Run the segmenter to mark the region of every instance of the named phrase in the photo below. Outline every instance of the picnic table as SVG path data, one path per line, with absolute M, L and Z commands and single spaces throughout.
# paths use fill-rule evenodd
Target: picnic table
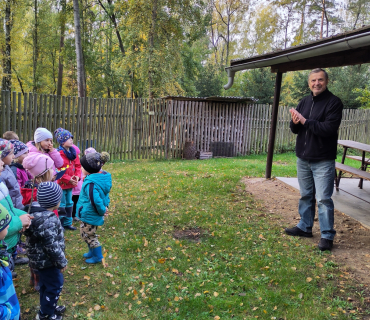
M 370 152 L 370 145 L 350 140 L 338 140 L 338 145 L 342 145 L 344 149 L 341 163 L 336 162 L 335 166 L 337 171 L 335 173 L 335 183 L 337 192 L 339 189 L 339 185 L 342 174 L 342 172 L 346 172 L 352 174 L 352 175 L 361 178 L 358 186 L 361 190 L 363 186 L 363 179 L 370 180 L 370 173 L 366 171 L 367 167 L 370 163 L 370 158 L 366 159 L 366 152 Z M 358 169 L 352 167 L 344 164 L 346 157 L 361 162 L 361 167 Z M 351 156 L 346 154 L 348 149 L 349 148 L 356 149 L 362 152 L 362 156 Z

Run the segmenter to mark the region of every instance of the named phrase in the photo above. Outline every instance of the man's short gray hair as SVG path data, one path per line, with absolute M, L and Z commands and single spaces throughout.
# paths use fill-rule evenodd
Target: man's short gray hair
M 324 69 L 318 68 L 313 69 L 309 74 L 308 77 L 309 80 L 310 75 L 315 73 L 324 72 L 324 74 L 327 81 L 328 79 L 328 74 Z

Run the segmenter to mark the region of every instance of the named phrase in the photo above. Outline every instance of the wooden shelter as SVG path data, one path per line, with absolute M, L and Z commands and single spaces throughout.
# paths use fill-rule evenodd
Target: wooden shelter
M 289 71 L 308 70 L 318 68 L 338 67 L 352 65 L 361 64 L 370 62 L 370 26 L 365 27 L 312 42 L 265 54 L 231 61 L 230 66 L 226 68 L 229 80 L 223 88 L 228 89 L 233 85 L 235 73 L 243 70 L 267 67 L 271 67 L 271 72 L 276 73 L 275 89 L 272 113 L 267 162 L 266 167 L 266 178 L 271 178 L 271 175 L 276 128 L 280 95 L 282 78 L 282 74 Z

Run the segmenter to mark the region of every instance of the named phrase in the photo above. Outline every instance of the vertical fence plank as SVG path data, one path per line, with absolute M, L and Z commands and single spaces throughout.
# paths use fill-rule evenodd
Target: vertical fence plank
M 6 91 L 6 108 L 7 112 L 6 119 L 6 130 L 4 131 L 9 131 L 11 127 L 11 93 L 10 91 Z
M 17 132 L 16 123 L 16 111 L 17 105 L 16 92 L 12 92 L 12 130 L 16 132 Z
M 60 126 L 64 128 L 69 128 L 69 132 L 70 130 L 70 129 L 66 122 L 66 97 L 64 96 L 62 96 L 58 99 L 61 99 L 61 121 Z
M 33 119 L 33 109 L 32 105 L 33 105 L 34 94 L 30 93 L 29 95 L 28 104 L 28 110 L 29 118 L 28 125 L 29 123 L 28 130 L 28 140 L 31 140 L 32 134 L 32 130 L 34 126 Z
M 71 115 L 71 97 L 69 96 L 67 97 L 67 101 L 66 120 L 65 118 L 66 123 L 67 124 L 65 124 L 69 131 L 74 135 L 75 133 L 72 128 Z
M 129 131 L 128 130 L 128 126 L 129 108 L 129 101 L 130 100 L 126 99 L 124 101 L 124 123 L 123 121 L 124 128 L 124 134 L 123 153 L 123 159 L 127 159 L 128 157 L 128 139 L 127 139 Z
M 90 98 L 89 101 L 89 105 L 90 105 L 89 109 L 89 113 L 87 117 L 89 122 L 89 135 L 87 139 L 88 142 L 87 147 L 93 147 L 94 143 L 93 142 L 92 128 L 93 120 L 93 112 L 94 98 Z
M 38 99 L 38 94 L 34 94 L 33 101 L 33 117 L 34 119 L 32 131 L 36 131 L 35 130 L 38 126 Z
M 160 125 L 161 123 L 160 131 L 160 135 L 161 157 L 167 158 L 165 151 L 166 149 L 165 135 L 165 131 L 167 126 L 167 112 L 168 102 L 165 100 L 161 100 L 159 101 L 160 113 Z
M 1 96 L 2 108 L 1 123 L 2 123 L 1 127 L 1 131 L 3 132 L 7 131 L 6 128 L 6 109 L 7 111 L 6 102 L 6 91 L 1 91 Z
M 17 103 L 18 101 L 17 114 L 18 125 L 17 129 L 18 135 L 20 138 L 21 140 L 21 134 L 23 130 L 22 127 L 22 94 L 20 93 L 18 93 L 18 98 Z M 28 141 L 24 141 L 25 144 Z

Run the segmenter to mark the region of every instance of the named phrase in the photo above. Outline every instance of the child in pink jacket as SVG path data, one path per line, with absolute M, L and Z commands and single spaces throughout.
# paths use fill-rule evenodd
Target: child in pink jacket
M 54 162 L 54 174 L 56 168 L 59 168 L 63 166 L 63 160 L 61 155 L 58 150 L 53 147 L 53 136 L 51 132 L 45 128 L 40 127 L 35 130 L 34 136 L 34 141 L 29 141 L 27 144 L 30 153 L 41 153 L 46 155 L 51 158 Z

